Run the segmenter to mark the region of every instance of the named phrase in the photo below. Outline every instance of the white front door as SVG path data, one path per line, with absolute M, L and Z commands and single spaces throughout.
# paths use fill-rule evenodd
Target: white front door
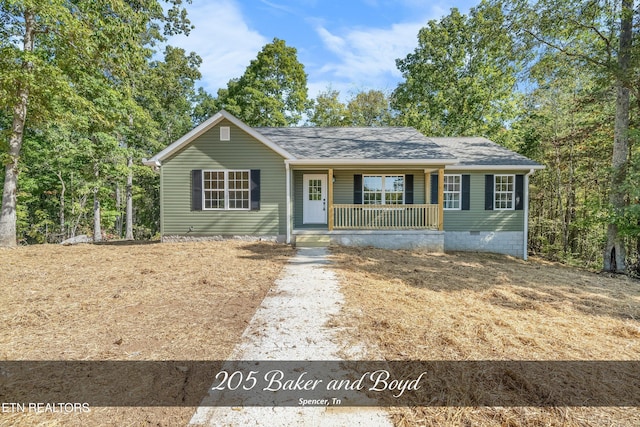
M 327 224 L 327 175 L 321 174 L 304 174 L 303 179 L 303 224 Z

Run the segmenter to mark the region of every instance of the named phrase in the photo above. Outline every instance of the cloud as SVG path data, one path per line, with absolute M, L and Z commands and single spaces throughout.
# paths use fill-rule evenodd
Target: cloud
M 358 82 L 364 85 L 376 85 L 383 81 L 388 81 L 390 76 L 398 80 L 401 76 L 396 66 L 396 59 L 403 58 L 417 47 L 417 33 L 424 23 L 401 23 L 393 25 L 389 28 L 365 28 L 348 30 L 341 34 L 332 33 L 321 25 L 316 26 L 316 31 L 326 49 L 334 54 L 336 60 L 325 63 L 319 71 L 336 79 Z M 389 88 L 379 88 L 384 90 Z
M 218 89 L 226 86 L 230 79 L 240 77 L 253 58 L 254 60 L 262 47 L 269 42 L 266 38 L 248 26 L 241 12 L 233 0 L 195 0 L 189 7 L 189 18 L 196 28 L 187 36 L 174 36 L 168 41 L 172 45 L 185 48 L 187 52 L 194 51 L 200 55 L 203 61 L 200 70 L 203 76 L 201 83 L 208 92 L 215 95 Z

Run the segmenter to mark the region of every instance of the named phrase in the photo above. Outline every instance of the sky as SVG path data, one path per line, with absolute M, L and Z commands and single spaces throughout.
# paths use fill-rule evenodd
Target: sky
M 346 99 L 359 91 L 373 89 L 391 92 L 403 78 L 394 63 L 416 49 L 418 31 L 430 20 L 445 17 L 454 6 L 464 13 L 480 1 L 465 0 L 267 0 L 192 0 L 192 4 L 186 4 L 189 18 L 195 27 L 187 37 L 183 35 L 171 37 L 168 43 L 197 53 L 203 60 L 200 70 L 203 75 L 199 85 L 213 95 L 231 79 L 240 77 L 262 47 L 277 38 L 285 41 L 288 46 L 296 48 L 298 59 L 305 67 L 310 99 L 329 88 L 340 91 L 342 99 Z

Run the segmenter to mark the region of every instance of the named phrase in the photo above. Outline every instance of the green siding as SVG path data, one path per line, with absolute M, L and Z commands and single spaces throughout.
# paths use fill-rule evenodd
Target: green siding
M 285 165 L 282 157 L 229 122 L 224 120 L 168 159 L 163 162 L 161 170 L 162 191 L 161 196 L 161 229 L 163 235 L 191 235 L 195 236 L 210 235 L 286 235 L 286 214 Z M 223 211 L 213 210 L 191 211 L 191 173 L 192 169 L 241 169 L 246 170 L 257 169 L 261 170 L 261 206 L 259 211 L 249 211 L 235 210 Z M 219 126 L 229 126 L 231 130 L 231 141 L 219 141 Z M 193 227 L 193 231 L 189 232 L 189 227 Z
M 506 172 L 487 171 L 473 173 L 447 170 L 447 174 L 470 174 L 470 210 L 466 211 L 448 210 L 444 210 L 444 231 L 523 231 L 524 227 L 524 210 L 485 210 L 485 205 L 484 201 L 485 193 L 485 174 L 510 174 Z
M 353 177 L 356 174 L 371 175 L 399 175 L 414 174 L 414 204 L 420 204 L 425 203 L 425 182 L 423 170 L 401 170 L 396 169 L 392 170 L 334 170 L 334 204 L 353 204 Z M 321 174 L 328 174 L 327 170 L 294 170 L 294 224 L 295 228 L 305 228 L 303 221 L 303 175 L 316 173 Z

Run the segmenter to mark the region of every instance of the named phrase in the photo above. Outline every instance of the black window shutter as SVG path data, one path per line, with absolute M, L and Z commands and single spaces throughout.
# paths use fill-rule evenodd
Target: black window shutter
M 201 211 L 202 209 L 203 194 L 202 183 L 202 170 L 191 170 L 191 211 Z
M 524 202 L 524 175 L 516 175 L 515 180 L 515 210 L 523 210 Z
M 493 210 L 494 200 L 494 175 L 485 175 L 485 210 Z
M 261 191 L 260 184 L 260 170 L 250 170 L 250 210 L 260 210 L 260 199 L 261 201 L 260 195 Z
M 363 182 L 363 178 L 361 174 L 355 174 L 354 177 L 354 204 L 362 204 L 363 202 L 362 188 Z
M 414 176 L 411 174 L 407 174 L 409 175 L 405 175 L 405 204 L 414 204 Z
M 461 210 L 470 210 L 470 175 L 462 175 L 461 182 Z
M 437 174 L 431 174 L 430 179 L 430 192 L 431 204 L 438 204 L 438 186 L 439 175 Z

